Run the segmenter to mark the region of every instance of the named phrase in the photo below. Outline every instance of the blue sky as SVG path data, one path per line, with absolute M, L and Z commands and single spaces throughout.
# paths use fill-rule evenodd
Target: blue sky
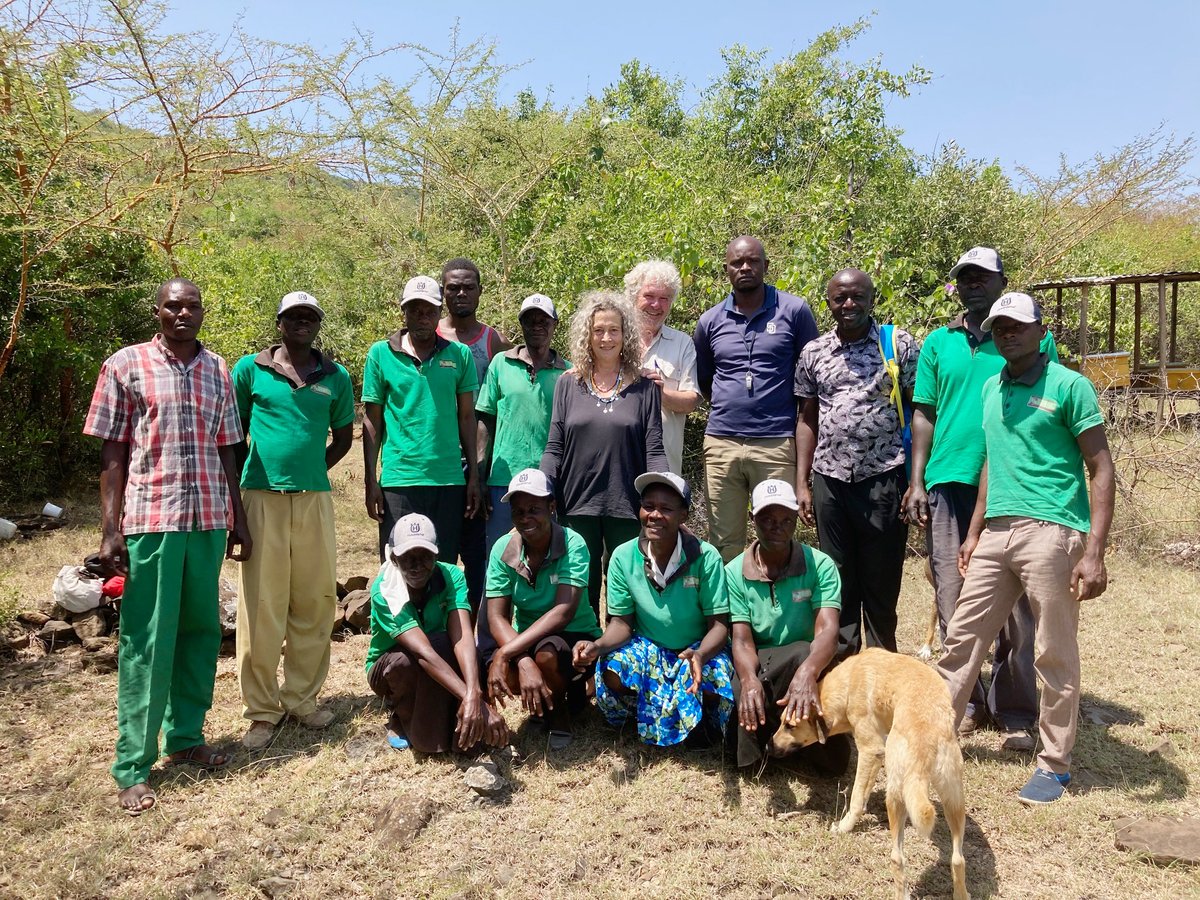
M 925 154 L 952 139 L 974 157 L 998 161 L 1011 172 L 1020 164 L 1046 175 L 1054 170 L 1061 152 L 1074 162 L 1111 149 L 1164 123 L 1182 137 L 1200 131 L 1200 4 L 1192 0 L 1061 2 L 886 2 L 871 4 L 792 2 L 675 3 L 469 2 L 437 4 L 367 0 L 212 0 L 174 3 L 166 28 L 225 32 L 239 16 L 247 32 L 332 49 L 357 28 L 372 32 L 380 44 L 409 41 L 444 49 L 456 17 L 465 40 L 483 36 L 497 41 L 500 62 L 523 65 L 503 84 L 506 96 L 528 87 L 561 106 L 598 93 L 617 78 L 621 63 L 635 57 L 666 75 L 683 79 L 693 99 L 722 69 L 719 49 L 734 43 L 769 51 L 773 60 L 803 48 L 820 31 L 873 13 L 871 29 L 850 48 L 853 59 L 879 56 L 895 72 L 917 63 L 932 71 L 934 79 L 910 98 L 892 102 L 888 122 L 903 129 L 907 145 Z M 1200 178 L 1200 161 L 1193 160 L 1190 174 Z

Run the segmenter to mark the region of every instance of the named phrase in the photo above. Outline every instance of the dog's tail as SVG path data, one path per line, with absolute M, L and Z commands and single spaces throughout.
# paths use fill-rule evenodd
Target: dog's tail
M 935 823 L 936 813 L 929 796 L 929 785 L 928 774 L 911 767 L 904 775 L 902 785 L 902 794 L 907 811 L 915 829 L 922 837 L 929 838 Z

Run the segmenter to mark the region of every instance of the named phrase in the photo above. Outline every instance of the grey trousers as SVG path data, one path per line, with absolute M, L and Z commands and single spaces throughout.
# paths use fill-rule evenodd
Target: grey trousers
M 1022 593 L 994 644 L 991 685 L 985 690 L 982 677 L 975 681 L 966 709 L 967 715 L 977 719 L 983 710 L 1005 731 L 1032 728 L 1037 716 L 1038 698 L 1034 658 L 1035 623 L 1028 597 Z M 926 532 L 927 544 L 934 583 L 941 638 L 945 644 L 948 623 L 956 608 L 963 585 L 957 564 L 958 550 L 966 535 L 978 493 L 975 485 L 951 482 L 938 485 L 928 491 L 930 514 Z

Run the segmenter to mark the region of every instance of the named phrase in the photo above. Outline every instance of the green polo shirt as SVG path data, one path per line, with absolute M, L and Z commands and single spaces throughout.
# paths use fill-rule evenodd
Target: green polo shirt
M 826 553 L 793 540 L 791 562 L 777 581 L 771 583 L 755 560 L 756 541 L 743 553 L 726 564 L 725 571 L 728 590 L 731 622 L 750 624 L 757 648 L 778 647 L 801 641 L 811 642 L 814 636 L 817 611 L 822 608 L 841 609 L 841 580 L 835 563 Z
M 1005 364 L 989 333 L 978 343 L 965 325 L 961 314 L 947 325 L 932 332 L 924 342 L 918 362 L 913 401 L 933 407 L 936 415 L 935 429 L 924 480 L 927 489 L 946 483 L 978 484 L 985 453 L 980 393 L 986 381 L 999 373 Z M 1041 350 L 1057 363 L 1058 357 L 1053 337 L 1048 331 L 1041 345 Z
M 1084 460 L 1076 438 L 1087 429 L 1104 424 L 1095 389 L 1087 378 L 1063 366 L 1050 363 L 1044 354 L 1041 361 L 1018 379 L 1010 379 L 1006 369 L 986 382 L 982 392 L 983 419 L 986 438 L 988 469 L 986 517 L 1021 516 L 1061 524 L 1081 532 L 1090 530 L 1090 511 Z
M 231 373 L 238 411 L 249 440 L 249 451 L 241 477 L 241 487 L 246 490 L 330 491 L 325 461 L 325 453 L 330 430 L 352 424 L 355 416 L 353 388 L 347 370 L 318 352 L 318 367 L 301 383 L 295 383 L 275 362 L 274 355 L 280 345 L 274 345 L 255 355 L 246 355 L 236 363 Z
M 494 357 L 489 365 L 476 405 L 477 411 L 495 417 L 491 468 L 487 483 L 492 486 L 506 487 L 516 473 L 526 468 L 538 468 L 547 442 L 555 383 L 571 364 L 552 351 L 547 366 L 535 372 L 529 354 L 523 344 Z
M 633 616 L 635 632 L 673 651 L 681 651 L 702 638 L 707 631 L 706 617 L 730 612 L 723 563 L 715 547 L 688 534 L 683 534 L 683 563 L 662 589 L 650 577 L 650 567 L 639 538 L 621 545 L 612 553 L 607 574 L 606 606 L 609 615 Z
M 565 631 L 598 637 L 601 633 L 596 615 L 589 602 L 587 590 L 590 554 L 582 537 L 573 530 L 554 524 L 548 556 L 535 574 L 529 568 L 523 539 L 515 529 L 497 541 L 491 550 L 486 579 L 486 597 L 509 597 L 513 611 L 512 623 L 515 631 L 522 633 L 553 607 L 558 586 L 566 585 L 581 588 L 580 600 L 574 616 Z
M 384 563 L 371 586 L 371 638 L 365 664 L 367 672 L 379 657 L 394 648 L 400 635 L 418 626 L 428 635 L 447 631 L 449 611 L 456 608 L 470 612 L 465 576 L 458 567 L 442 562 L 437 562 L 429 583 L 429 593 L 423 607 L 419 608 L 410 600 L 402 604 L 385 596 L 382 589 L 387 567 L 392 567 L 398 577 L 399 569 L 390 561 Z
M 424 363 L 402 349 L 403 330 L 371 346 L 365 361 L 362 394 L 362 402 L 380 404 L 383 409 L 382 469 L 379 482 L 382 487 L 464 485 L 458 422 L 457 399 L 460 394 L 471 394 L 478 389 L 478 377 L 469 347 L 437 336 L 433 353 Z

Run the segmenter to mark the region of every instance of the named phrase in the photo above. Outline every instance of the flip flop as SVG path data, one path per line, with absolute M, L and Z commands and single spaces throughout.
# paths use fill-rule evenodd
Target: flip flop
M 191 765 L 203 769 L 216 769 L 225 767 L 230 761 L 230 755 L 216 748 L 206 744 L 201 744 L 170 754 L 164 762 L 164 767 L 171 768 L 186 765 Z
M 123 812 L 132 817 L 136 817 L 152 810 L 156 805 L 157 800 L 156 793 L 143 782 L 121 791 L 118 795 L 118 804 Z M 128 807 L 120 802 L 120 795 L 125 793 L 125 791 L 140 786 L 145 786 L 146 790 L 139 796 L 139 805 L 134 807 Z M 143 805 L 146 798 L 151 801 L 149 806 Z
M 549 748 L 555 751 L 559 751 L 563 750 L 571 744 L 573 740 L 573 734 L 568 731 L 554 729 L 549 732 L 548 741 Z
M 406 750 L 410 748 L 410 743 L 405 737 L 390 731 L 387 736 L 387 742 L 390 747 L 395 750 L 400 751 Z

